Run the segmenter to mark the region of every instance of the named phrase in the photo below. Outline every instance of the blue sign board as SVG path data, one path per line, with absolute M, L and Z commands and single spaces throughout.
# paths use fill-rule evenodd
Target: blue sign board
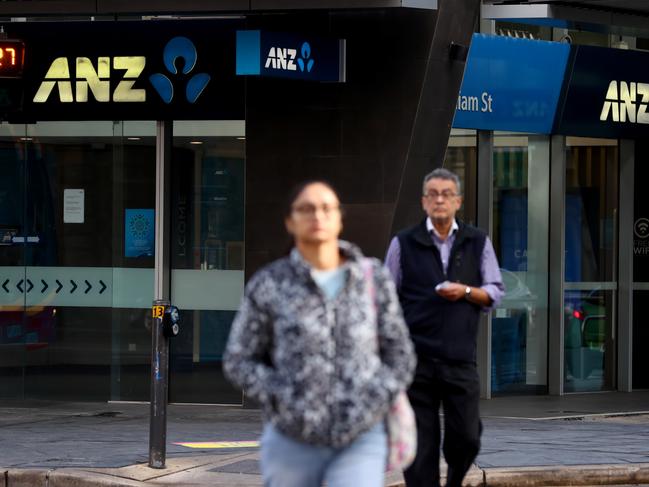
M 457 103 L 453 127 L 490 130 L 502 130 L 548 134 L 552 132 L 556 110 L 570 52 L 569 44 L 480 34 L 474 34 Z
M 125 209 L 125 257 L 148 257 L 154 255 L 154 238 L 155 222 L 154 217 L 155 213 L 154 209 Z
M 296 34 L 276 33 L 254 30 L 249 31 L 237 31 L 236 46 L 236 75 L 243 75 L 277 77 L 317 81 L 340 82 L 345 82 L 345 41 L 340 39 L 317 38 L 312 36 L 301 36 Z

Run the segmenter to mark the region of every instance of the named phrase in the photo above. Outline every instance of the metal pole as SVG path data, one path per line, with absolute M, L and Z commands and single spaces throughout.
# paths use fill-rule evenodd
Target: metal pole
M 168 385 L 169 340 L 162 333 L 162 318 L 164 314 L 164 309 L 170 304 L 168 300 L 155 300 L 153 305 L 152 336 L 151 383 L 149 460 L 149 467 L 154 468 L 165 469 L 166 447 L 167 405 Z M 157 312 L 160 308 L 163 312 Z
M 161 469 L 165 467 L 168 388 L 169 339 L 163 335 L 162 323 L 165 307 L 170 306 L 170 254 L 168 242 L 170 227 L 170 159 L 172 139 L 172 121 L 157 121 L 156 157 L 156 184 L 155 241 L 154 296 L 152 315 L 151 397 L 150 410 L 149 467 Z

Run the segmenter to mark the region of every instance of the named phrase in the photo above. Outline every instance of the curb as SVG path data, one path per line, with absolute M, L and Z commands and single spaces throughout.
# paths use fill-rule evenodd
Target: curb
M 485 480 L 483 485 L 490 487 L 522 487 L 545 486 L 573 486 L 631 484 L 649 483 L 649 464 L 626 464 L 624 465 L 588 465 L 553 467 L 527 467 L 503 469 L 484 469 Z
M 586 465 L 541 467 L 487 468 L 481 469 L 474 466 L 464 479 L 463 487 L 519 487 L 621 485 L 649 483 L 649 462 L 640 464 L 610 465 Z M 61 469 L 0 469 L 0 487 L 150 487 L 156 484 L 155 480 L 147 481 L 139 481 L 110 474 L 65 468 Z M 388 487 L 406 487 L 403 481 L 390 483 Z
M 117 487 L 143 487 L 147 485 L 145 483 L 117 477 L 87 472 L 82 470 L 64 469 L 59 470 L 55 469 L 44 470 L 34 469 L 11 469 L 5 470 L 0 483 L 0 487 Z
M 641 464 L 609 465 L 588 465 L 539 467 L 521 467 L 472 469 L 464 479 L 463 487 L 511 487 L 580 486 L 644 484 L 649 483 L 649 463 Z M 390 483 L 388 487 L 405 487 L 405 482 Z

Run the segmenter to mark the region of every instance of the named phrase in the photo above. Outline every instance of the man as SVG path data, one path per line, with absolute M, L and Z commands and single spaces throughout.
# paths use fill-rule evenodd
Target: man
M 455 216 L 462 203 L 459 178 L 447 169 L 439 168 L 425 176 L 423 184 L 422 207 L 428 216 L 420 224 L 400 232 L 391 242 L 386 258 L 386 264 L 396 283 L 402 308 L 417 352 L 418 364 L 415 378 L 408 392 L 416 416 L 418 432 L 418 449 L 414 464 L 404 472 L 407 487 L 439 487 L 440 424 L 439 409 L 441 403 L 444 411 L 444 432 L 443 453 L 448 466 L 446 487 L 460 487 L 466 473 L 479 451 L 482 426 L 479 417 L 479 380 L 476 364 L 476 343 L 480 312 L 496 305 L 504 295 L 504 287 L 492 243 L 483 231 L 457 221 Z

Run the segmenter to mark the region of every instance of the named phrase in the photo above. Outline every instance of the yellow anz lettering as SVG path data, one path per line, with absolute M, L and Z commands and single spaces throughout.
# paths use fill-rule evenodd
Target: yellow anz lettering
M 142 102 L 146 101 L 146 91 L 143 89 L 132 89 L 135 81 L 143 71 L 146 63 L 146 58 L 143 56 L 135 56 L 131 57 L 115 57 L 113 60 L 113 69 L 126 70 L 122 80 L 117 86 L 113 94 L 113 101 L 118 102 Z
M 70 75 L 68 59 L 64 57 L 55 58 L 50 66 L 33 99 L 33 103 L 43 103 L 47 102 L 56 85 L 59 93 L 59 101 L 65 103 L 76 102 L 83 103 L 89 101 L 89 90 L 96 101 L 101 102 L 110 102 L 111 57 L 98 57 L 96 67 L 88 57 L 79 57 L 75 59 L 75 66 L 76 70 L 74 78 Z M 112 93 L 112 102 L 146 102 L 146 91 L 142 89 L 133 89 L 134 84 L 145 68 L 146 60 L 145 56 L 117 56 L 112 59 L 112 69 L 126 71 Z M 75 86 L 74 95 L 73 96 L 72 83 L 74 79 Z

